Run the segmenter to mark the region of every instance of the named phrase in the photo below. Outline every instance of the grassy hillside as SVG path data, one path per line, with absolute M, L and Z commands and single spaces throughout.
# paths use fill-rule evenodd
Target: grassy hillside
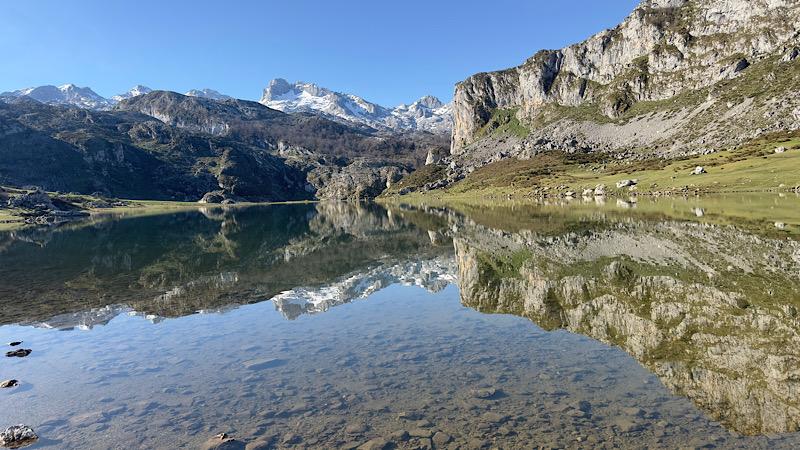
M 467 199 L 506 197 L 543 197 L 563 196 L 573 191 L 577 197 L 586 189 L 592 189 L 599 185 L 605 185 L 607 195 L 631 195 L 631 189 L 616 189 L 616 182 L 625 179 L 635 179 L 639 182 L 632 192 L 642 194 L 714 193 L 788 191 L 800 186 L 800 132 L 768 135 L 735 149 L 673 160 L 654 159 L 620 162 L 600 154 L 568 154 L 556 151 L 540 154 L 528 160 L 506 159 L 479 168 L 460 181 L 443 190 L 431 191 L 415 195 Z M 413 174 L 397 183 L 385 196 L 397 195 L 402 188 L 413 190 L 422 186 L 435 176 L 436 169 L 426 168 L 424 173 Z M 703 167 L 706 173 L 698 175 L 692 174 L 696 167 Z M 787 150 L 783 153 L 774 152 L 779 146 Z

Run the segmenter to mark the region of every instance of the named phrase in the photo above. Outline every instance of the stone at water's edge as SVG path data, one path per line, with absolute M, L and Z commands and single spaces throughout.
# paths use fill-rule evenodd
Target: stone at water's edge
M 1 389 L 16 387 L 18 384 L 18 380 L 10 379 L 11 380 L 7 380 L 0 382 L 0 388 L 3 388 Z
M 38 440 L 38 437 L 31 427 L 20 424 L 8 428 L 1 433 L 0 434 L 0 446 L 7 448 L 20 448 L 31 444 Z

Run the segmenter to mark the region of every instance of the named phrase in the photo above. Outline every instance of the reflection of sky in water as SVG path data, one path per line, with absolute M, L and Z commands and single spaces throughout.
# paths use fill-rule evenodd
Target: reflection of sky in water
M 44 438 L 36 447 L 65 448 L 168 448 L 201 442 L 222 430 L 248 441 L 261 436 L 292 445 L 291 433 L 307 447 L 328 448 L 419 427 L 417 420 L 430 421 L 430 430 L 442 430 L 460 443 L 484 441 L 511 447 L 534 442 L 541 445 L 572 446 L 581 441 L 669 447 L 686 444 L 744 445 L 790 447 L 795 438 L 740 438 L 711 423 L 684 398 L 671 395 L 655 377 L 622 352 L 578 335 L 562 332 L 546 333 L 525 319 L 500 315 L 484 315 L 460 305 L 455 285 L 433 294 L 417 287 L 394 285 L 374 293 L 367 300 L 334 307 L 323 314 L 301 316 L 288 322 L 269 301 L 217 314 L 197 314 L 154 324 L 138 316 L 120 315 L 106 325 L 87 331 L 61 331 L 15 326 L 0 327 L 0 341 L 21 340 L 35 352 L 28 358 L 2 361 L 2 377 L 21 379 L 20 389 L 0 392 L 0 424 L 29 423 Z M 348 434 L 347 425 L 367 423 L 367 430 Z M 413 420 L 397 419 L 400 412 L 419 413 Z M 490 399 L 480 398 L 489 388 L 499 391 Z

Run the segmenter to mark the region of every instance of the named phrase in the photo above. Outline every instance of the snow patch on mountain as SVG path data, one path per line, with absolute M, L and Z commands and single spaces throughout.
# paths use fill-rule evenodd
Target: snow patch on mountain
M 23 97 L 27 97 L 49 105 L 66 105 L 89 109 L 109 109 L 113 104 L 113 102 L 101 96 L 88 87 L 79 87 L 73 84 L 65 84 L 60 86 L 48 85 L 28 88 L 7 92 L 0 94 L 0 98 L 10 99 Z
M 206 88 L 207 89 L 192 89 L 185 93 L 186 96 L 206 98 L 214 100 L 226 100 L 233 99 L 233 97 L 223 94 L 215 90 Z
M 111 99 L 114 103 L 117 103 L 127 99 L 135 97 L 149 93 L 154 90 L 150 88 L 142 85 L 137 85 L 128 91 L 124 93 L 113 96 Z
M 260 103 L 271 108 L 288 113 L 310 113 L 319 114 L 335 120 L 366 125 L 379 130 L 396 131 L 424 131 L 445 134 L 450 132 L 453 123 L 451 105 L 443 103 L 435 97 L 427 96 L 409 105 L 401 105 L 395 108 L 387 108 L 368 101 L 356 95 L 335 92 L 312 83 L 298 82 L 292 84 L 281 78 L 272 80 L 264 91 Z

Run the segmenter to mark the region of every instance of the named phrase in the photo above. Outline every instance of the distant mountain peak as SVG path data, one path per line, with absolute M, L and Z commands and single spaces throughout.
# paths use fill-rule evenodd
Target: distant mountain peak
M 315 113 L 340 122 L 362 124 L 378 130 L 391 131 L 427 131 L 439 134 L 448 134 L 452 126 L 452 117 L 449 106 L 432 96 L 423 97 L 411 105 L 401 105 L 395 108 L 388 108 L 368 101 L 356 95 L 336 92 L 313 83 L 299 81 L 291 83 L 281 77 L 270 81 L 262 96 L 260 103 L 271 108 L 290 113 Z
M 111 100 L 115 102 L 119 102 L 124 100 L 142 95 L 144 95 L 153 91 L 151 88 L 138 84 L 126 92 L 112 97 Z
M 202 89 L 194 89 L 190 90 L 185 93 L 186 96 L 206 98 L 214 100 L 225 100 L 232 99 L 233 97 L 223 94 L 215 90 L 207 88 Z
M 68 83 L 57 86 L 47 85 L 27 88 L 0 94 L 3 98 L 13 98 L 28 97 L 43 103 L 51 105 L 66 105 L 89 109 L 107 109 L 111 107 L 112 102 L 96 93 L 91 89 L 87 87 L 79 87 L 73 83 Z

